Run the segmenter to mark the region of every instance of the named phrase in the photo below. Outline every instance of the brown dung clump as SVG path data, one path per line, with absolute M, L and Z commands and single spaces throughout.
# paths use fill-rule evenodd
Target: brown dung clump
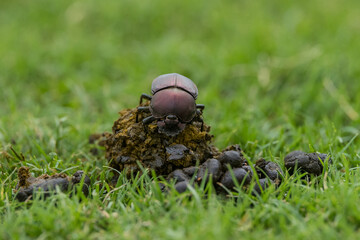
M 105 141 L 106 157 L 110 162 L 110 166 L 117 170 L 121 171 L 127 168 L 127 173 L 140 171 L 137 161 L 147 168 L 153 169 L 159 175 L 166 175 L 176 169 L 192 166 L 202 163 L 208 159 L 218 155 L 219 150 L 210 144 L 213 136 L 209 134 L 210 127 L 205 125 L 202 132 L 200 123 L 187 124 L 184 130 L 176 136 L 171 137 L 159 132 L 156 122 L 150 124 L 145 128 L 141 120 L 150 114 L 142 113 L 139 114 L 139 123 L 136 122 L 136 116 L 137 108 L 133 109 L 125 109 L 120 112 L 120 118 L 114 122 L 112 133 L 105 133 Z
M 51 175 L 51 176 L 47 174 L 44 174 L 36 178 L 32 176 L 31 175 L 28 167 L 20 167 L 18 171 L 18 176 L 19 182 L 17 186 L 17 189 L 20 189 L 29 187 L 30 185 L 39 184 L 45 182 L 46 180 L 60 178 L 67 178 L 69 177 L 65 174 L 64 173 Z
M 80 184 L 83 178 L 82 191 L 86 197 L 89 193 L 89 187 L 91 183 L 90 179 L 86 174 L 84 177 L 84 172 L 80 170 L 76 172 L 71 176 L 69 176 L 63 173 L 57 173 L 52 175 L 44 174 L 36 178 L 31 175 L 29 168 L 25 167 L 20 167 L 18 171 L 18 177 L 19 181 L 16 187 L 16 193 L 15 197 L 18 201 L 23 202 L 28 200 L 33 199 L 33 195 L 39 192 L 43 194 L 41 197 L 46 198 L 57 189 L 63 192 L 66 192 L 75 189 L 75 193 L 76 191 L 75 186 Z

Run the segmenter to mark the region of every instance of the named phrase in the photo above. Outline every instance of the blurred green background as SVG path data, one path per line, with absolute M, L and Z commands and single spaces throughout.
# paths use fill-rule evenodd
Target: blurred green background
M 42 136 L 45 152 L 59 152 L 67 156 L 82 146 L 91 132 L 109 131 L 120 109 L 136 107 L 141 93 L 149 93 L 152 79 L 161 74 L 176 72 L 191 78 L 199 87 L 198 103 L 206 104 L 205 121 L 211 125 L 216 145 L 221 148 L 234 143 L 247 147 L 251 154 L 262 151 L 264 144 L 275 155 L 297 148 L 329 152 L 332 145 L 345 142 L 358 133 L 360 98 L 360 70 L 359 66 L 360 46 L 360 1 L 321 0 L 313 1 L 188 1 L 135 0 L 113 1 L 54 1 L 36 0 L 32 1 L 2 0 L 0 4 L 0 116 L 0 143 L 6 147 L 11 139 L 26 143 L 21 147 L 23 151 L 38 154 L 31 146 L 32 139 Z M 68 133 L 62 133 L 61 140 L 68 143 L 61 150 L 57 144 L 58 138 L 52 140 L 57 123 L 70 126 Z
M 337 239 L 359 233 L 359 184 L 360 141 L 358 137 L 360 124 L 360 1 L 320 0 L 289 1 L 285 0 L 222 0 L 175 1 L 155 0 L 78 0 L 0 0 L 0 220 L 0 235 L 5 239 L 28 238 L 97 239 L 105 237 L 131 239 L 138 234 L 147 240 L 151 236 L 170 239 L 238 239 L 242 236 L 269 239 L 287 239 L 295 237 L 301 239 Z M 191 200 L 182 195 L 154 195 L 154 189 L 129 184 L 109 196 L 104 194 L 108 189 L 105 181 L 111 174 L 103 155 L 97 158 L 89 154 L 88 135 L 97 132 L 110 131 L 121 109 L 136 107 L 141 93 L 149 93 L 152 80 L 160 74 L 176 72 L 191 78 L 198 85 L 199 95 L 197 102 L 207 105 L 204 112 L 205 122 L 211 125 L 215 145 L 221 149 L 231 144 L 239 144 L 252 161 L 261 157 L 282 164 L 283 156 L 292 150 L 317 151 L 331 154 L 333 161 L 332 170 L 315 180 L 304 184 L 290 177 L 277 189 L 273 188 L 258 199 L 240 192 L 238 205 L 230 201 L 223 203 L 212 198 L 201 201 L 195 192 Z M 93 187 L 92 197 L 81 202 L 60 195 L 54 196 L 50 202 L 34 201 L 31 206 L 19 204 L 13 200 L 16 183 L 16 169 L 24 165 L 29 167 L 34 176 L 61 171 L 71 174 L 80 169 L 85 169 L 92 179 Z M 19 154 L 23 153 L 26 160 L 20 162 L 10 150 L 11 144 Z

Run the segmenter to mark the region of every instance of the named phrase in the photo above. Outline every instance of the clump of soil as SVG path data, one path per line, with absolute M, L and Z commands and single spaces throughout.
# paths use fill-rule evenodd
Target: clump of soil
M 44 174 L 36 178 L 30 174 L 29 168 L 25 167 L 20 167 L 18 171 L 18 177 L 19 181 L 16 187 L 16 199 L 22 202 L 32 198 L 33 194 L 40 191 L 45 199 L 47 197 L 57 188 L 64 192 L 69 191 L 75 187 L 76 185 L 80 183 L 84 173 L 83 171 L 78 171 L 71 177 L 63 173 L 59 174 L 50 175 Z M 84 183 L 82 189 L 83 193 L 87 196 L 89 192 L 90 181 L 89 177 L 85 175 L 84 179 Z
M 128 174 L 139 171 L 140 169 L 137 161 L 146 168 L 153 169 L 159 175 L 166 175 L 179 168 L 184 168 L 203 163 L 208 159 L 218 155 L 220 151 L 211 144 L 213 136 L 209 134 L 210 127 L 204 124 L 203 131 L 202 131 L 199 123 L 187 124 L 184 130 L 175 136 L 168 136 L 159 132 L 156 122 L 144 126 L 141 120 L 150 115 L 145 113 L 139 113 L 139 122 L 136 122 L 136 118 L 137 108 L 132 109 L 126 109 L 120 112 L 120 118 L 114 122 L 112 129 L 112 133 L 105 133 L 106 139 L 104 143 L 106 154 L 106 158 L 110 161 L 110 166 L 117 170 L 122 171 L 126 169 Z

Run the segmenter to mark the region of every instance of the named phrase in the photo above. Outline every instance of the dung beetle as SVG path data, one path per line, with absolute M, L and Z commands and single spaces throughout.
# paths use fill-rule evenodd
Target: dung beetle
M 197 99 L 198 93 L 197 86 L 188 78 L 176 73 L 167 74 L 161 75 L 154 79 L 152 83 L 151 90 L 152 96 L 147 94 L 142 94 L 140 98 L 140 106 L 144 99 L 149 100 L 151 105 L 147 106 L 141 106 L 137 107 L 136 122 L 138 122 L 138 114 L 141 112 L 149 112 L 152 114 L 142 120 L 144 126 L 157 120 L 157 124 L 160 132 L 170 136 L 174 136 L 181 132 L 185 128 L 186 124 L 196 121 L 201 122 L 201 131 L 203 131 L 203 120 L 201 116 L 204 108 L 204 104 L 196 104 L 195 100 Z

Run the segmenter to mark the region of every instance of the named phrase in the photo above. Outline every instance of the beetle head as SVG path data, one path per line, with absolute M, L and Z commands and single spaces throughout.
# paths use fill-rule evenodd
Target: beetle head
M 157 124 L 159 129 L 159 132 L 162 133 L 166 134 L 168 136 L 175 136 L 185 129 L 185 123 L 180 122 L 177 116 L 170 114 L 171 115 L 167 115 L 164 119 L 158 120 Z

